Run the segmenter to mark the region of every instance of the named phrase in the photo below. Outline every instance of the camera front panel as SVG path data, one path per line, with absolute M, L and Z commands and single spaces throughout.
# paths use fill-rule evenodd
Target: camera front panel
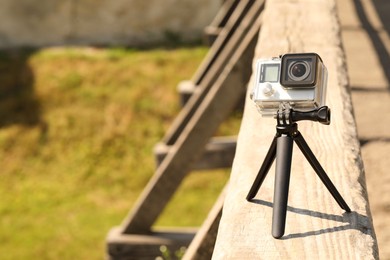
M 275 109 L 279 108 L 279 103 L 284 102 L 289 102 L 287 103 L 296 102 L 306 102 L 304 103 L 312 102 L 315 98 L 315 88 L 307 89 L 294 89 L 286 88 L 280 84 L 281 70 L 281 59 L 273 59 L 271 60 L 259 60 L 257 64 L 256 79 L 256 83 L 252 95 L 252 99 L 259 105 L 263 107 L 271 107 Z
M 325 104 L 325 91 L 327 74 L 325 67 L 317 54 L 308 53 L 310 54 L 285 54 L 282 58 L 264 59 L 257 60 L 256 71 L 255 85 L 251 94 L 251 98 L 256 104 L 261 114 L 266 116 L 276 114 L 281 103 L 287 103 L 292 107 L 296 109 L 306 110 L 314 108 Z M 287 85 L 281 84 L 282 80 L 285 84 L 287 80 Z M 286 55 L 287 59 L 283 59 Z

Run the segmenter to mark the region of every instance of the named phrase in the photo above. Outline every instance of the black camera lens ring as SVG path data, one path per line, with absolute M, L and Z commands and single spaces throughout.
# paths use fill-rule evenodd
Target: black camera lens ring
M 310 74 L 311 70 L 310 66 L 308 62 L 303 60 L 298 60 L 289 64 L 287 72 L 288 72 L 288 76 L 291 80 L 296 81 L 301 81 L 306 79 Z M 298 65 L 303 65 L 304 71 L 302 75 L 295 75 L 293 74 L 297 72 L 292 71 L 297 67 L 295 66 L 300 66 Z M 302 67 L 297 71 L 301 73 Z

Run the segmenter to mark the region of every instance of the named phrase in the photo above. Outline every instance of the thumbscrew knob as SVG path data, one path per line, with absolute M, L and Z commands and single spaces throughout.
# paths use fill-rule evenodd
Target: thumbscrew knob
M 263 94 L 268 97 L 273 95 L 275 91 L 273 88 L 271 83 L 266 83 L 262 91 L 263 91 Z

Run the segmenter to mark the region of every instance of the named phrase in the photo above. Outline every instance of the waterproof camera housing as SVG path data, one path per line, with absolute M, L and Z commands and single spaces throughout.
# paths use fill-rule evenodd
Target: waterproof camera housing
M 325 105 L 325 101 L 327 80 L 327 70 L 318 54 L 314 53 L 295 53 L 293 54 L 286 54 L 277 58 L 267 59 L 258 59 L 256 66 L 256 73 L 255 84 L 251 94 L 251 98 L 255 103 L 260 113 L 264 116 L 276 116 L 277 112 L 281 106 L 287 106 L 295 110 L 303 111 L 307 111 L 318 108 Z

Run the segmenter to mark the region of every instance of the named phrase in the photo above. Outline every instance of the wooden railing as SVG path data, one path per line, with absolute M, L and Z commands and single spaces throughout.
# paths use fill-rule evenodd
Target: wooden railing
M 215 204 L 207 219 L 195 235 L 194 229 L 155 229 L 153 225 L 183 180 L 192 169 L 231 168 L 237 138 L 213 137 L 220 124 L 243 102 L 247 83 L 251 75 L 251 64 L 261 24 L 261 13 L 264 7 L 264 0 L 229 0 L 223 4 L 226 8 L 221 20 L 212 24 L 219 27 L 217 37 L 212 45 L 208 54 L 191 80 L 181 83 L 179 89 L 182 96 L 183 108 L 175 119 L 165 136 L 155 148 L 155 153 L 157 161 L 157 169 L 135 205 L 121 226 L 112 228 L 107 237 L 107 258 L 112 259 L 154 259 L 161 254 L 159 246 L 164 245 L 169 251 L 174 252 L 182 247 L 189 247 L 185 256 L 186 259 L 209 259 L 212 253 L 224 198 L 222 194 Z
M 316 52 L 321 56 L 329 71 L 327 94 L 327 104 L 332 110 L 332 123 L 328 126 L 313 122 L 299 122 L 299 128 L 328 175 L 352 210 L 349 214 L 344 212 L 335 201 L 297 147 L 293 154 L 286 227 L 285 235 L 280 239 L 274 239 L 271 234 L 273 199 L 274 168 L 271 169 L 254 200 L 248 203 L 245 198 L 256 176 L 275 133 L 276 120 L 271 118 L 261 118 L 252 101 L 247 97 L 244 115 L 237 143 L 237 148 L 214 251 L 212 259 L 378 259 L 378 250 L 369 207 L 365 183 L 365 178 L 349 89 L 344 53 L 341 44 L 339 23 L 336 14 L 336 0 L 296 1 L 273 0 L 266 3 L 262 28 L 257 45 L 255 58 L 277 56 L 284 53 L 297 52 Z M 253 85 L 253 77 L 248 88 L 248 94 Z

